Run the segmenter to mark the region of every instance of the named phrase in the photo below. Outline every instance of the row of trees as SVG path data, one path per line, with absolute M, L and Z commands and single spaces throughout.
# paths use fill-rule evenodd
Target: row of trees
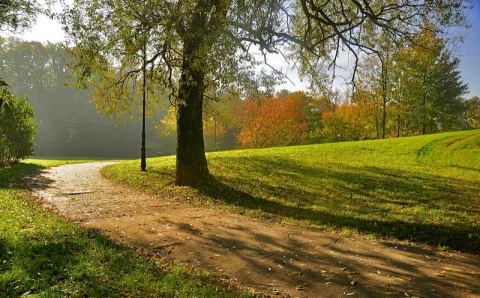
M 347 94 L 334 93 L 327 96 L 313 96 L 303 92 L 289 92 L 285 90 L 277 93 L 251 95 L 243 99 L 239 97 L 209 103 L 204 110 L 204 131 L 206 150 L 210 151 L 237 148 L 262 148 L 266 147 L 341 141 L 373 139 L 382 138 L 381 111 L 370 101 L 359 101 L 357 97 Z M 456 97 L 450 100 L 437 99 L 439 111 L 443 111 L 454 102 L 456 109 L 452 109 L 447 117 L 435 119 L 435 132 L 463 129 L 480 128 L 480 100 L 476 96 L 468 100 L 461 97 Z M 175 108 L 171 107 L 167 115 L 157 124 L 157 128 L 162 136 L 173 140 L 175 136 Z M 390 103 L 387 107 L 386 120 L 386 137 L 398 137 L 398 112 L 397 107 Z M 400 114 L 402 121 L 409 123 L 415 123 L 416 117 L 422 111 L 423 107 L 419 105 L 410 107 L 408 113 Z M 403 129 L 401 136 L 417 135 L 422 133 L 422 127 L 421 123 L 416 126 L 412 125 L 410 130 Z
M 217 101 L 207 101 L 204 107 L 203 125 L 206 151 L 240 148 L 251 148 L 334 141 L 367 139 L 410 135 L 480 126 L 478 97 L 466 101 L 460 96 L 467 90 L 457 74 L 458 60 L 452 56 L 440 39 L 428 35 L 422 37 L 442 46 L 406 48 L 390 58 L 391 68 L 386 77 L 382 70 L 382 64 L 373 56 L 369 56 L 359 64 L 355 92 L 349 94 L 329 93 L 322 95 L 311 95 L 301 92 L 289 93 L 285 91 L 277 93 L 259 91 L 259 84 L 251 84 L 248 94 L 238 92 L 217 96 Z M 90 101 L 93 95 L 92 90 L 82 90 L 70 86 L 72 73 L 68 66 L 68 53 L 62 45 L 20 41 L 15 39 L 1 39 L 1 76 L 9 81 L 13 92 L 30 98 L 36 114 L 39 130 L 35 148 L 37 155 L 60 156 L 135 157 L 139 155 L 140 125 L 136 120 L 118 123 L 98 115 Z M 176 139 L 176 110 L 174 105 L 167 111 L 161 107 L 169 107 L 168 94 L 157 91 L 148 102 L 148 155 L 174 154 Z M 124 108 L 122 120 L 138 118 L 138 111 Z M 116 111 L 112 107 L 112 101 L 101 101 L 97 99 L 96 105 L 103 110 Z M 134 94 L 123 103 L 140 107 L 140 94 Z M 419 57 L 430 57 L 429 63 L 423 62 Z M 388 80 L 384 91 L 384 79 Z
M 360 110 L 367 114 L 362 118 L 369 117 L 375 128 L 375 137 L 397 136 L 432 133 L 444 130 L 452 130 L 465 128 L 464 119 L 460 118 L 465 107 L 461 97 L 467 93 L 468 88 L 461 80 L 458 69 L 459 59 L 453 56 L 445 39 L 435 35 L 427 22 L 420 32 L 413 37 L 414 45 L 406 44 L 402 47 L 391 45 L 387 42 L 388 50 L 384 56 L 371 56 L 360 63 L 358 76 L 356 78 L 356 88 L 352 97 L 351 103 L 362 107 Z
M 390 60 L 395 67 L 389 72 L 387 89 L 383 91 L 382 65 L 372 55 L 360 63 L 355 92 L 341 96 L 337 93 L 329 93 L 322 96 L 313 96 L 300 92 L 291 93 L 283 92 L 276 94 L 258 91 L 258 86 L 252 86 L 247 96 L 237 92 L 235 96 L 219 97 L 217 101 L 207 101 L 204 107 L 203 123 L 206 150 L 220 150 L 240 147 L 253 148 L 316 142 L 366 139 L 417 134 L 429 132 L 476 127 L 476 99 L 464 101 L 461 96 L 466 89 L 457 75 L 458 60 L 442 47 L 435 51 L 429 48 L 406 48 Z M 63 46 L 56 44 L 43 45 L 35 42 L 24 42 L 14 39 L 1 39 L 1 56 L 2 65 L 1 74 L 11 83 L 13 92 L 29 97 L 37 115 L 39 127 L 36 149 L 38 155 L 113 157 L 138 157 L 140 127 L 138 122 L 118 123 L 101 117 L 88 102 L 92 97 L 92 91 L 66 86 L 72 74 L 67 65 L 68 54 Z M 157 93 L 153 100 L 148 101 L 148 153 L 152 155 L 173 153 L 176 141 L 176 112 L 174 107 L 160 114 L 161 106 L 168 106 L 167 95 Z M 420 55 L 414 51 L 425 52 L 435 58 L 435 62 L 426 64 L 431 68 L 426 72 L 415 58 Z M 125 104 L 140 106 L 138 93 L 126 100 Z M 100 101 L 96 104 L 104 110 L 111 109 L 112 101 L 104 102 Z M 429 91 L 419 80 L 410 79 L 421 77 L 431 82 Z M 125 113 L 126 119 L 138 117 L 135 112 Z M 421 97 L 410 90 L 425 90 Z M 424 125 L 421 119 L 428 119 L 430 125 Z
M 114 157 L 136 157 L 140 155 L 141 127 L 138 118 L 138 111 L 116 120 L 109 119 L 99 114 L 91 102 L 93 90 L 75 88 L 72 78 L 74 74 L 68 66 L 69 56 L 65 47 L 59 44 L 43 44 L 36 42 L 25 42 L 14 38 L 4 39 L 0 38 L 0 76 L 8 82 L 11 92 L 29 98 L 29 102 L 33 107 L 38 125 L 38 133 L 35 143 L 35 154 L 39 156 Z M 149 137 L 148 150 L 149 154 L 173 154 L 174 142 L 166 143 L 157 139 L 153 124 L 164 116 L 162 107 L 157 103 L 151 110 L 155 109 L 159 112 L 150 118 L 147 127 L 152 128 L 147 131 Z M 138 104 L 138 96 L 133 98 L 129 101 L 133 104 Z M 168 106 L 166 102 L 162 102 L 164 106 Z
M 342 95 L 325 91 L 322 96 L 309 96 L 300 92 L 289 94 L 285 92 L 275 95 L 250 95 L 235 104 L 227 119 L 234 117 L 234 121 L 228 120 L 226 124 L 235 127 L 232 131 L 236 139 L 236 146 L 253 148 L 315 142 L 355 140 L 406 136 L 479 127 L 478 96 L 468 100 L 463 97 L 469 89 L 462 81 L 458 70 L 459 60 L 449 48 L 448 40 L 435 33 L 430 24 L 425 22 L 421 30 L 411 37 L 413 43 L 408 42 L 396 44 L 385 38 L 380 40 L 385 50 L 382 55 L 366 55 L 360 58 L 357 68 L 354 90 Z
M 288 0 L 233 1 L 228 0 L 174 1 L 149 0 L 137 1 L 77 0 L 61 14 L 73 60 L 70 64 L 81 84 L 95 89 L 94 96 L 98 105 L 111 114 L 123 114 L 130 106 L 127 99 L 137 94 L 139 85 L 153 96 L 167 93 L 175 105 L 177 145 L 176 185 L 194 185 L 209 175 L 205 154 L 203 111 L 205 107 L 204 100 L 211 93 L 223 93 L 233 89 L 239 90 L 257 62 L 253 49 L 259 49 L 267 62 L 269 53 L 282 53 L 286 57 L 299 63 L 301 74 L 307 76 L 320 90 L 323 82 L 325 65 L 335 69 L 341 51 L 346 50 L 353 54 L 356 75 L 360 58 L 375 53 L 381 61 L 382 90 L 400 90 L 400 85 L 388 89 L 389 57 L 393 56 L 390 50 L 420 46 L 415 38 L 422 29 L 436 36 L 451 25 L 465 25 L 465 10 L 470 3 L 458 0 L 422 1 L 412 3 L 405 1 L 327 1 L 321 2 L 300 0 L 295 2 Z M 422 112 L 413 126 L 421 124 L 423 134 L 438 126 L 438 120 L 443 114 L 432 114 L 429 108 L 433 102 L 428 87 L 433 83 L 420 76 L 409 79 L 420 82 L 425 90 L 410 90 L 422 97 Z M 400 99 L 382 94 L 381 137 L 386 135 L 388 101 Z M 27 11 L 29 0 L 8 1 L 7 8 L 20 4 L 20 11 Z M 270 109 L 283 110 L 272 101 L 265 100 Z M 243 140 L 256 139 L 243 134 L 239 134 Z M 358 105 L 355 95 L 350 104 Z M 143 76 L 149 83 L 139 84 Z M 263 129 L 251 128 L 260 134 Z
M 427 19 L 435 25 L 431 30 L 439 31 L 451 25 L 464 25 L 466 4 L 461 0 L 417 1 L 365 1 L 347 0 L 343 1 L 269 0 L 239 1 L 227 0 L 171 1 L 155 0 L 135 1 L 77 0 L 64 13 L 62 19 L 76 62 L 73 66 L 77 69 L 80 81 L 88 84 L 92 79 L 103 83 L 107 87 L 114 87 L 106 94 L 118 94 L 117 98 L 128 94 L 144 74 L 154 84 L 169 92 L 170 97 L 176 106 L 177 141 L 176 156 L 176 185 L 194 185 L 209 175 L 205 152 L 203 123 L 204 98 L 210 93 L 223 93 L 232 88 L 240 90 L 244 76 L 258 63 L 253 50 L 259 49 L 267 61 L 268 53 L 281 53 L 300 64 L 300 72 L 316 82 L 321 80 L 325 63 L 335 68 L 340 51 L 347 50 L 357 58 L 364 54 L 383 54 L 384 50 L 380 45 L 380 35 L 396 44 L 410 40 Z

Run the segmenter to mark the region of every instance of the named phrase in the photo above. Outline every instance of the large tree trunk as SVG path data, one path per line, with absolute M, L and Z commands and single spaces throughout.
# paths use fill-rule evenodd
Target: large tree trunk
M 222 22 L 228 11 L 230 1 L 199 0 L 185 28 L 180 29 L 180 34 L 183 39 L 183 58 L 177 106 L 177 138 L 176 161 L 176 173 L 175 184 L 179 186 L 194 186 L 200 182 L 209 175 L 205 153 L 202 116 L 203 108 L 203 99 L 205 87 L 205 66 L 203 62 L 220 31 L 217 29 L 224 26 Z
M 205 153 L 203 133 L 203 124 L 202 115 L 203 109 L 204 75 L 203 71 L 194 69 L 194 64 L 190 58 L 193 54 L 187 52 L 184 58 L 177 107 L 177 137 L 176 160 L 176 173 L 175 184 L 178 186 L 192 186 L 198 184 L 201 180 L 209 175 Z M 186 51 L 192 50 L 187 47 Z

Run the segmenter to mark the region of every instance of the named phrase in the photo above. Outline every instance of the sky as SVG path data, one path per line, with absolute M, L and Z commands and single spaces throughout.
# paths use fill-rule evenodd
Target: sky
M 468 84 L 470 93 L 466 96 L 469 98 L 476 95 L 480 97 L 480 0 L 474 0 L 474 9 L 469 14 L 469 20 L 472 25 L 466 32 L 466 38 L 464 43 L 459 46 L 459 52 L 454 54 L 460 58 L 460 65 L 459 67 L 463 81 Z
M 476 95 L 480 97 L 480 0 L 473 0 L 474 5 L 474 9 L 469 12 L 468 18 L 472 26 L 469 29 L 459 30 L 465 37 L 465 41 L 457 46 L 454 55 L 460 58 L 460 63 L 459 68 L 463 82 L 469 86 L 469 92 L 465 98 L 470 98 Z M 18 36 L 28 41 L 53 42 L 60 42 L 64 40 L 64 34 L 59 24 L 45 16 L 38 16 L 36 24 L 28 31 Z M 271 63 L 276 67 L 280 66 L 287 74 L 290 80 L 278 87 L 279 90 L 286 89 L 293 91 L 300 90 L 306 90 L 308 84 L 300 80 L 293 69 L 291 65 L 286 64 L 281 58 Z M 334 85 L 334 88 L 343 89 L 338 79 Z

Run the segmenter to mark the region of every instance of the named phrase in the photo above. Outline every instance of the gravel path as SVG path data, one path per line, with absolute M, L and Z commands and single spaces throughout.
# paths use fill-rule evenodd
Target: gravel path
M 170 259 L 179 264 L 221 273 L 226 279 L 275 297 L 476 297 L 480 297 L 480 256 L 461 253 L 435 251 L 419 247 L 365 239 L 361 237 L 315 231 L 292 225 L 250 218 L 222 211 L 189 205 L 183 200 L 156 198 L 111 182 L 100 175 L 99 170 L 110 163 L 98 162 L 94 163 L 67 165 L 43 170 L 31 179 L 32 192 L 58 214 L 85 227 L 96 229 L 116 241 L 130 245 L 147 253 Z

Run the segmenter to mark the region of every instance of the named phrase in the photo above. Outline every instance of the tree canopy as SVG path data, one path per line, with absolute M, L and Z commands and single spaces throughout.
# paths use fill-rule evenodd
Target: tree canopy
M 20 31 L 24 29 L 29 28 L 34 20 L 36 15 L 41 12 L 46 10 L 36 1 L 24 0 L 6 0 L 0 2 L 0 31 L 9 31 L 13 32 Z M 52 1 L 45 1 L 47 4 Z
M 364 53 L 380 53 L 381 49 L 376 46 L 375 39 L 380 33 L 393 41 L 411 40 L 426 18 L 435 24 L 435 30 L 465 21 L 464 11 L 466 4 L 460 0 L 418 1 L 409 0 L 393 1 L 367 1 L 347 0 L 343 1 L 285 0 L 202 0 L 194 1 L 132 0 L 113 1 L 103 0 L 76 0 L 63 16 L 63 24 L 68 36 L 80 80 L 85 83 L 92 79 L 103 82 L 105 91 L 99 90 L 99 97 L 115 110 L 126 108 L 117 100 L 131 97 L 144 65 L 148 71 L 149 82 L 168 90 L 172 100 L 177 107 L 177 159 L 175 184 L 180 185 L 194 185 L 208 176 L 208 172 L 203 135 L 203 100 L 208 91 L 222 91 L 241 84 L 244 78 L 257 63 L 255 52 L 263 53 L 266 63 L 270 53 L 280 53 L 300 62 L 302 72 L 311 74 L 310 78 L 316 81 L 325 61 L 335 68 L 341 51 L 348 50 L 357 59 Z M 146 55 L 140 55 L 146 43 Z
M 0 32 L 8 31 L 11 32 L 16 32 L 21 31 L 30 27 L 35 18 L 37 14 L 46 10 L 35 1 L 25 0 L 6 0 L 0 2 Z M 9 85 L 0 77 L 0 87 L 6 87 Z M 50 3 L 50 1 L 46 1 L 46 5 Z

